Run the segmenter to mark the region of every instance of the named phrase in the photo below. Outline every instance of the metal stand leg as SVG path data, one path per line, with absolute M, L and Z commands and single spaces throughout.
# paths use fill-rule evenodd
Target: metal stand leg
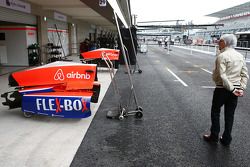
M 116 119 L 114 118 L 124 119 L 124 116 L 120 114 L 125 112 L 125 108 L 122 105 L 121 101 L 121 97 L 118 86 L 117 85 L 116 81 L 114 77 L 115 76 L 114 67 L 112 62 L 106 54 L 105 52 L 102 52 L 102 58 L 105 62 L 109 70 L 110 75 L 111 79 L 111 82 L 114 89 L 115 94 L 118 96 L 119 102 L 118 106 L 118 110 L 109 110 L 106 115 L 107 118 Z
M 143 112 L 142 106 L 141 108 L 138 104 L 138 102 L 136 94 L 133 83 L 131 74 L 130 69 L 128 63 L 128 57 L 125 51 L 123 41 L 121 35 L 119 24 L 117 18 L 117 16 L 114 10 L 114 14 L 116 23 L 119 36 L 122 52 L 125 64 L 128 74 L 129 81 L 131 86 L 131 91 L 133 94 L 134 100 L 136 105 L 136 109 L 131 111 L 128 111 L 123 108 L 121 109 L 119 118 L 124 118 L 124 116 L 134 115 L 138 118 L 141 118 L 143 115 L 142 110 Z
M 128 61 L 128 65 L 130 70 L 130 73 L 133 74 L 135 73 L 135 70 L 132 70 L 132 66 L 129 58 L 126 60 Z M 128 51 L 128 50 L 125 45 L 124 48 L 126 52 L 127 56 L 129 54 Z M 126 74 L 128 73 L 126 72 L 125 72 Z M 135 69 L 135 68 L 134 67 L 134 69 Z

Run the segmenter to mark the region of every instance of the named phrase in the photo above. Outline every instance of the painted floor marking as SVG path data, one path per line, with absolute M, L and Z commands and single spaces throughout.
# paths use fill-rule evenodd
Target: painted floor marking
M 214 89 L 216 87 L 214 86 L 201 86 L 202 88 L 209 89 Z
M 212 72 L 206 69 L 202 68 L 201 67 L 202 70 L 210 74 L 212 74 Z
M 189 86 L 182 80 L 174 73 L 168 68 L 166 67 L 167 70 L 180 82 L 181 82 L 182 85 L 186 87 Z

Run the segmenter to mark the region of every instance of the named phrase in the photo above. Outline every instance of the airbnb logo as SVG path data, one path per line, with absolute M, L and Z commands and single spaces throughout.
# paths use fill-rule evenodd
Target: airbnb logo
M 58 80 L 63 81 L 64 79 L 64 75 L 62 69 L 58 69 L 54 76 L 54 80 Z
M 54 80 L 58 80 L 62 81 L 66 78 L 65 77 L 68 79 L 85 79 L 89 80 L 91 77 L 91 75 L 90 74 L 86 72 L 86 73 L 73 72 L 73 71 L 68 73 L 67 72 L 65 76 L 62 70 L 63 69 L 58 69 L 54 76 Z

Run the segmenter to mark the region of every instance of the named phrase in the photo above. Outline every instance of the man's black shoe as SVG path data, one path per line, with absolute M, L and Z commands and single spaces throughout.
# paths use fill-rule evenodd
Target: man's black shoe
M 203 139 L 208 142 L 215 143 L 219 142 L 218 141 L 218 137 L 214 137 L 216 136 L 205 134 L 207 135 L 203 135 Z
M 227 147 L 230 146 L 230 142 L 226 142 L 223 138 L 224 137 L 220 137 L 220 142 L 222 145 Z

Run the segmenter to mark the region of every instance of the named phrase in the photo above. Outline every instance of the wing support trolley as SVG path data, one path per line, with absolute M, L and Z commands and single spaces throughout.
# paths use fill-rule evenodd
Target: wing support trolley
M 81 54 L 85 61 L 96 59 L 100 59 L 103 60 L 108 68 L 111 80 L 111 83 L 113 87 L 115 95 L 117 96 L 118 101 L 119 105 L 118 108 L 118 112 L 116 109 L 115 111 L 111 110 L 107 112 L 107 118 L 118 118 L 121 120 L 125 118 L 123 117 L 130 115 L 134 115 L 138 118 L 141 118 L 142 116 L 142 108 L 138 106 L 137 107 L 134 112 L 130 111 L 128 112 L 126 108 L 122 103 L 121 100 L 121 96 L 115 77 L 114 78 L 115 74 L 114 66 L 113 62 L 119 60 L 119 55 L 120 51 L 115 49 L 101 48 L 95 50 L 81 53 Z M 133 89 L 133 84 L 131 87 L 130 97 L 131 97 Z M 134 95 L 136 103 L 137 105 L 137 99 Z M 129 73 L 130 78 L 131 77 L 131 73 Z M 127 65 L 129 64 L 127 63 L 126 63 Z M 127 61 L 127 56 L 126 59 Z
M 135 102 L 136 107 L 135 110 L 128 110 L 128 108 L 122 107 L 122 104 L 120 100 L 119 101 L 119 106 L 120 106 L 119 110 L 120 110 L 118 113 L 113 111 L 108 111 L 107 113 L 107 117 L 110 118 L 114 118 L 115 114 L 118 116 L 119 120 L 123 120 L 125 116 L 126 117 L 131 115 L 135 115 L 136 118 L 142 118 L 143 114 L 143 110 L 141 106 L 138 105 L 138 101 L 134 87 L 133 83 L 130 69 L 128 63 L 128 57 L 125 51 L 125 49 L 121 35 L 120 29 L 117 17 L 117 15 L 114 10 L 114 16 L 116 23 L 117 28 L 120 42 L 121 46 L 121 49 L 127 71 L 128 76 L 130 85 L 131 87 L 131 96 L 132 94 Z M 119 96 L 119 91 L 117 91 L 118 94 Z

